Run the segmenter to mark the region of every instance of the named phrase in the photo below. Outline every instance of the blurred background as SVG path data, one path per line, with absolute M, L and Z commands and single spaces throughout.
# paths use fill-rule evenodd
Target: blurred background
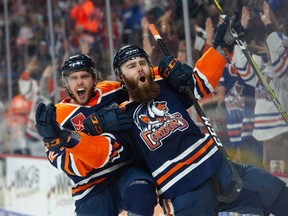
M 37 134 L 34 125 L 35 108 L 39 102 L 59 102 L 67 96 L 61 85 L 60 69 L 66 58 L 72 55 L 82 53 L 88 54 L 95 62 L 103 80 L 116 80 L 111 64 L 115 51 L 123 45 L 134 44 L 143 47 L 150 56 L 153 64 L 157 65 L 163 56 L 148 29 L 149 22 L 155 24 L 172 54 L 180 60 L 194 67 L 195 63 L 212 44 L 211 37 L 216 32 L 219 21 L 219 11 L 212 1 L 208 0 L 76 0 L 69 1 L 52 0 L 1 0 L 0 5 L 0 168 L 0 213 L 7 214 L 12 212 L 16 215 L 56 215 L 55 208 L 63 215 L 73 215 L 73 207 L 70 194 L 71 184 L 68 179 L 48 164 L 41 138 Z M 250 163 L 272 172 L 281 178 L 287 178 L 288 156 L 283 159 L 282 153 L 288 155 L 288 140 L 281 148 L 275 147 L 281 155 L 267 159 L 268 150 L 262 149 L 266 142 L 288 139 L 288 127 L 280 115 L 278 124 L 274 121 L 268 125 L 278 131 L 277 127 L 281 128 L 280 132 L 264 138 L 255 135 L 255 110 L 257 86 L 245 87 L 245 79 L 228 83 L 224 72 L 223 77 L 214 94 L 199 102 L 209 119 L 232 159 L 242 163 Z M 263 10 L 263 0 L 221 0 L 220 4 L 227 15 L 231 15 L 236 11 L 241 12 L 244 6 L 249 14 L 249 20 L 246 26 L 247 34 L 244 40 L 251 54 L 260 57 L 265 64 L 272 64 L 266 44 L 267 34 L 265 26 L 259 15 Z M 288 0 L 267 0 L 274 30 L 287 36 L 288 28 Z M 250 128 L 249 135 L 245 134 L 243 115 L 240 120 L 242 128 L 236 132 L 234 126 L 236 121 L 231 113 L 235 107 L 249 114 Z M 192 107 L 189 112 L 196 123 L 205 131 L 203 125 Z M 244 100 L 252 104 L 250 108 L 245 110 L 240 103 L 235 103 L 237 99 Z M 288 59 L 283 59 L 284 74 L 283 81 L 288 77 Z M 241 83 L 251 94 L 243 96 L 238 88 Z M 235 68 L 234 77 L 240 78 Z M 279 90 L 287 92 L 285 85 Z M 287 50 L 287 39 L 283 43 Z M 228 65 L 227 72 L 233 74 Z

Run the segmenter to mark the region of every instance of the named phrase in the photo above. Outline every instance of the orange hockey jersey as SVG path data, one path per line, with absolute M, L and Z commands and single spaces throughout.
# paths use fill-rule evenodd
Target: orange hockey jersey
M 83 122 L 86 117 L 101 108 L 109 105 L 114 102 L 120 102 L 127 99 L 127 92 L 122 91 L 119 82 L 104 81 L 100 83 L 95 91 L 96 95 L 90 100 L 86 106 L 79 105 L 70 103 L 72 99 L 66 99 L 56 105 L 56 116 L 58 124 L 61 126 L 72 131 L 76 131 L 82 136 L 79 142 L 75 140 L 71 146 L 62 148 L 58 151 L 54 152 L 46 148 L 46 154 L 51 164 L 58 169 L 63 171 L 74 183 L 72 190 L 72 195 L 75 201 L 80 202 L 84 199 L 88 198 L 108 187 L 112 183 L 119 178 L 120 173 L 125 167 L 130 166 L 131 162 L 126 151 L 113 139 L 102 136 L 90 136 L 85 133 Z

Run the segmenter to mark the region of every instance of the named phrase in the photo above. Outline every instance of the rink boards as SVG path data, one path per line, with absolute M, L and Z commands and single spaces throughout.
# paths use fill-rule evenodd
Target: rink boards
M 2 155 L 0 158 L 0 216 L 55 216 L 69 216 L 73 215 L 74 209 L 73 200 L 71 197 L 71 191 L 70 191 L 72 184 L 68 178 L 60 171 L 50 165 L 46 158 L 40 158 L 22 157 Z M 219 216 L 240 216 L 240 214 L 221 212 Z M 288 184 L 288 176 L 284 174 L 276 176 L 282 179 Z M 162 215 L 161 210 L 158 206 L 155 212 L 155 216 Z M 244 216 L 251 216 L 250 214 Z

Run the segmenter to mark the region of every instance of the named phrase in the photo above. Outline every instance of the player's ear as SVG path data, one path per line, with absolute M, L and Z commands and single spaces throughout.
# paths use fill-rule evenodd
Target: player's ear
M 119 70 L 117 67 L 115 70 L 115 75 L 116 73 L 117 78 L 121 83 L 121 87 L 125 90 L 127 90 L 126 86 L 123 80 L 123 75 Z
M 114 71 L 116 75 L 118 80 L 122 82 L 123 82 L 122 75 L 119 68 L 115 68 Z
M 119 74 L 118 76 L 117 74 L 117 78 L 122 84 L 123 82 L 123 76 Z

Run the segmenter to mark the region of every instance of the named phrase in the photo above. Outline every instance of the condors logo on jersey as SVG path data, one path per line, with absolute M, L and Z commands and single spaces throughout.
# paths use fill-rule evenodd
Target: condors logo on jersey
M 187 120 L 183 119 L 181 114 L 177 112 L 173 114 L 168 113 L 169 110 L 167 106 L 167 102 L 165 101 L 157 102 L 159 101 L 151 101 L 147 104 L 142 104 L 135 110 L 134 115 L 135 122 L 140 131 L 141 129 L 140 135 L 142 139 L 149 149 L 153 151 L 162 146 L 162 140 L 163 140 L 178 130 L 182 131 L 186 129 L 188 126 Z

